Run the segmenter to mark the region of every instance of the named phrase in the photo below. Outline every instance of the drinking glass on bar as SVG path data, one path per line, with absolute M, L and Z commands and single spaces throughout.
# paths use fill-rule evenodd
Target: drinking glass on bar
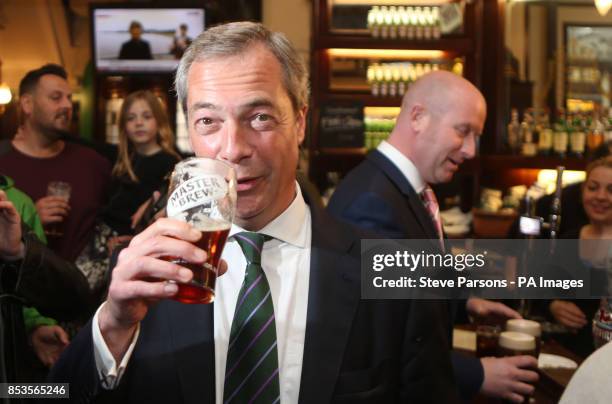
M 178 283 L 178 293 L 173 298 L 184 303 L 210 303 L 214 301 L 217 272 L 219 261 L 233 220 L 237 196 L 235 172 L 231 166 L 221 161 L 207 158 L 190 158 L 178 163 L 175 167 L 170 180 L 169 195 L 166 209 L 168 217 L 184 221 L 190 224 L 202 233 L 202 237 L 195 243 L 200 248 L 206 251 L 209 259 L 202 265 L 190 263 L 179 257 L 162 257 L 168 260 L 190 269 L 193 273 L 193 279 L 188 283 Z
M 502 357 L 509 356 L 530 355 L 537 358 L 536 351 L 536 340 L 534 336 L 520 332 L 512 331 L 503 331 L 499 337 L 499 356 Z M 523 395 L 523 403 L 528 403 L 532 402 L 530 395 Z
M 63 199 L 67 202 L 69 201 L 71 194 L 71 186 L 69 183 L 61 181 L 52 181 L 48 183 L 47 190 L 47 196 L 52 196 L 59 197 Z M 48 224 L 46 230 L 46 234 L 51 237 L 61 237 L 63 234 L 63 221 L 58 223 L 54 223 Z
M 532 320 L 522 319 L 511 319 L 506 322 L 506 330 L 524 333 L 533 336 L 535 339 L 536 348 L 535 346 L 535 355 L 537 359 L 541 350 L 541 327 L 540 323 Z
M 497 356 L 498 350 L 498 341 L 499 335 L 501 331 L 501 327 L 496 325 L 477 325 L 476 332 L 476 340 L 477 344 L 476 353 L 477 357 L 481 358 L 484 357 L 492 357 Z

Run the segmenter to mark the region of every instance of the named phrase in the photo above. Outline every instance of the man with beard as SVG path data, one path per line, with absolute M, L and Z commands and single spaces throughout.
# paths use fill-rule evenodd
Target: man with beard
M 67 81 L 67 74 L 61 66 L 48 64 L 38 69 L 28 72 L 22 80 L 19 89 L 20 96 L 21 124 L 7 151 L 0 158 L 0 172 L 14 179 L 15 185 L 31 197 L 35 202 L 38 213 L 45 227 L 54 224 L 60 224 L 63 235 L 55 239 L 49 237 L 49 245 L 63 258 L 73 262 L 87 242 L 89 234 L 93 227 L 96 215 L 103 202 L 104 192 L 110 177 L 110 163 L 89 148 L 63 141 L 61 137 L 69 131 L 72 115 L 71 90 Z M 70 184 L 72 191 L 69 201 L 53 196 L 47 196 L 47 188 L 50 181 L 62 181 Z

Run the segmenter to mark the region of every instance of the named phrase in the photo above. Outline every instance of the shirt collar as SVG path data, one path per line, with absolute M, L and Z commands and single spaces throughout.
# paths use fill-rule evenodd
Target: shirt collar
M 302 248 L 307 248 L 307 228 L 308 224 L 306 220 L 307 210 L 307 206 L 302 195 L 300 187 L 296 180 L 295 184 L 296 192 L 294 199 L 287 209 L 265 226 L 258 233 L 267 235 L 277 240 Z M 233 235 L 240 232 L 247 231 L 233 223 L 230 232 L 229 237 L 233 239 Z
M 427 185 L 414 164 L 410 159 L 403 154 L 395 147 L 386 141 L 382 141 L 378 147 L 378 151 L 382 153 L 385 156 L 397 167 L 417 193 L 418 195 L 425 189 Z

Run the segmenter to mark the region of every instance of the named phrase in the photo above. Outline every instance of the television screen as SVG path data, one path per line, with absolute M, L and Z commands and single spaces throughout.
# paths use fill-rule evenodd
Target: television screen
M 191 8 L 94 8 L 92 13 L 93 23 L 93 44 L 95 65 L 98 72 L 107 73 L 114 73 L 169 72 L 175 70 L 184 50 L 191 41 L 204 30 L 204 9 Z

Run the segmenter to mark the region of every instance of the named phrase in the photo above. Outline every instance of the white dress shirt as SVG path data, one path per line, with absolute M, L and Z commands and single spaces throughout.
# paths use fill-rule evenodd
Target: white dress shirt
M 377 149 L 393 163 L 402 173 L 418 195 L 421 194 L 427 185 L 413 162 L 392 145 L 386 141 L 382 141 L 379 145 Z
M 258 232 L 274 238 L 264 244 L 262 252 L 262 267 L 269 283 L 274 308 L 277 334 L 280 390 L 281 403 L 294 403 L 298 401 L 301 377 L 307 312 L 312 228 L 310 210 L 303 198 L 299 187 L 296 182 L 296 197 L 289 207 L 279 216 Z M 216 402 L 222 403 L 229 336 L 237 299 L 245 274 L 246 260 L 239 245 L 232 236 L 244 230 L 233 224 L 222 257 L 228 264 L 228 271 L 217 280 L 214 307 L 215 368 Z M 98 309 L 92 323 L 96 365 L 104 387 L 113 388 L 117 385 L 128 362 L 139 334 L 139 329 L 118 368 L 105 342 L 98 327 Z

